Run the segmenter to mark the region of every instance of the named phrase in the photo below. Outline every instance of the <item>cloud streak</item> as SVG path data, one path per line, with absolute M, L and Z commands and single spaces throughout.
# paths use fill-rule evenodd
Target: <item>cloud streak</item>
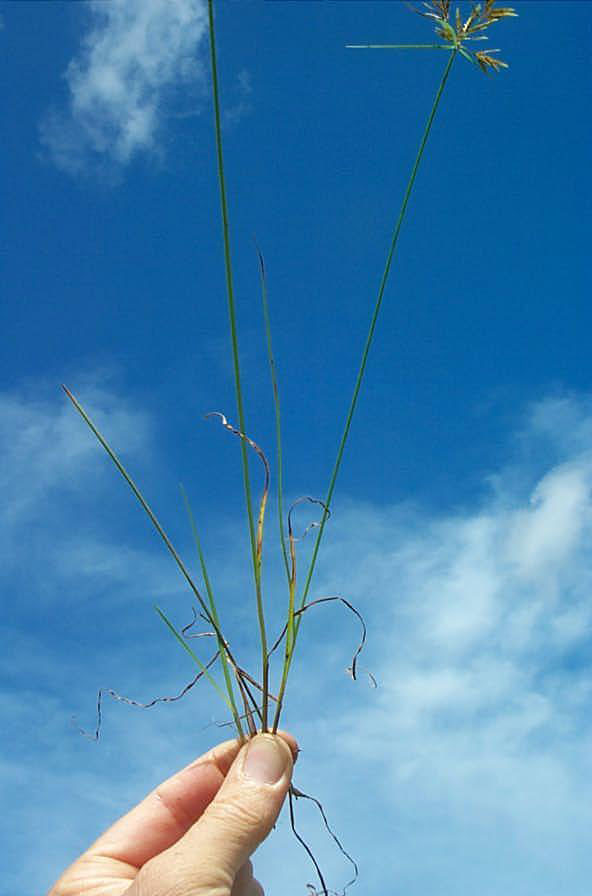
M 52 160 L 58 167 L 71 174 L 78 174 L 93 166 L 121 168 L 141 154 L 155 155 L 160 152 L 158 139 L 166 112 L 174 102 L 175 88 L 179 85 L 194 85 L 204 76 L 196 52 L 207 31 L 207 15 L 204 0 L 111 0 L 107 3 L 93 0 L 88 4 L 91 23 L 77 57 L 71 60 L 64 75 L 69 91 L 67 110 L 51 109 L 40 124 L 40 137 Z

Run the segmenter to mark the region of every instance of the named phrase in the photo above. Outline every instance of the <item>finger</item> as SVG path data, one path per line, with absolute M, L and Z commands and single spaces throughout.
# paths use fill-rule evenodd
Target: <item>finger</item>
M 235 878 L 234 884 L 232 889 L 231 896 L 250 896 L 251 891 L 254 883 L 253 868 L 251 861 L 247 861 L 239 870 Z
M 237 896 L 265 896 L 264 890 L 261 885 L 258 881 L 254 879 L 251 884 L 248 888 L 242 891 L 237 891 Z M 234 896 L 234 889 L 231 895 Z
M 149 862 L 142 868 L 130 893 L 157 896 L 170 892 L 187 893 L 199 896 L 215 892 L 221 896 L 230 896 L 236 876 L 257 847 L 270 831 L 278 816 L 290 784 L 293 763 L 291 746 L 284 738 L 266 734 L 257 736 L 242 748 L 226 777 L 218 793 L 198 821 L 193 825 L 176 845 Z
M 161 784 L 134 808 L 120 819 L 94 843 L 88 852 L 104 855 L 138 868 L 154 856 L 164 851 L 181 838 L 202 814 L 218 791 L 241 746 L 239 741 L 233 740 L 218 745 Z
M 241 747 L 240 741 L 234 739 L 219 744 L 161 784 L 134 808 L 120 819 L 100 837 L 87 851 L 86 856 L 94 854 L 108 856 L 138 869 L 150 859 L 170 847 L 181 838 L 203 813 L 218 791 Z M 294 756 L 299 752 L 296 742 L 288 733 L 281 732 L 282 737 L 289 743 Z

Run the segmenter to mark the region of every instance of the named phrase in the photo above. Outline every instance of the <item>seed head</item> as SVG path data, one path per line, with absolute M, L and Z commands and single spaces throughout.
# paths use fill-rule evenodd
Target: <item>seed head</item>
M 512 7 L 496 7 L 496 0 L 487 0 L 483 3 L 474 4 L 466 20 L 463 23 L 460 8 L 456 8 L 454 17 L 451 16 L 451 0 L 424 0 L 421 10 L 414 8 L 415 12 L 434 21 L 436 34 L 448 42 L 451 49 L 456 49 L 468 60 L 479 65 L 483 73 L 496 72 L 503 68 L 508 68 L 508 64 L 490 54 L 500 50 L 474 51 L 465 46 L 466 42 L 489 39 L 485 32 L 494 24 L 504 18 L 518 16 Z

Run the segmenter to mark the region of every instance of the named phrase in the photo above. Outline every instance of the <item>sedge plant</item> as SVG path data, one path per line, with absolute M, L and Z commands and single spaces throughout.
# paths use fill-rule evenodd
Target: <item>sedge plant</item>
M 499 50 L 474 49 L 474 43 L 488 40 L 488 30 L 502 19 L 516 15 L 514 8 L 498 6 L 496 0 L 471 5 L 466 19 L 458 8 L 452 9 L 450 0 L 429 0 L 414 11 L 432 21 L 438 41 L 424 44 L 375 43 L 347 45 L 351 49 L 432 50 L 447 53 L 446 62 L 426 121 L 393 230 L 375 298 L 348 409 L 324 500 L 304 495 L 286 511 L 284 497 L 282 432 L 278 378 L 272 342 L 265 264 L 262 253 L 258 252 L 266 352 L 270 371 L 275 416 L 277 491 L 280 547 L 286 576 L 287 594 L 284 628 L 272 643 L 266 625 L 262 578 L 265 516 L 270 488 L 271 468 L 262 448 L 247 433 L 239 355 L 239 346 L 223 146 L 214 11 L 214 0 L 208 0 L 211 83 L 229 333 L 234 380 L 237 426 L 233 425 L 220 411 L 208 414 L 240 441 L 246 522 L 248 531 L 256 617 L 259 630 L 261 665 L 259 676 L 241 667 L 225 634 L 192 509 L 183 487 L 182 495 L 197 552 L 206 596 L 201 591 L 146 499 L 110 445 L 75 396 L 64 386 L 65 392 L 129 486 L 167 548 L 196 601 L 193 622 L 179 630 L 160 607 L 155 607 L 162 621 L 199 669 L 196 676 L 179 694 L 142 704 L 109 690 L 108 696 L 135 706 L 151 706 L 158 702 L 181 699 L 198 680 L 207 678 L 227 707 L 239 739 L 243 740 L 259 732 L 278 731 L 303 616 L 308 609 L 327 602 L 339 602 L 359 618 L 362 634 L 349 671 L 356 678 L 356 663 L 367 633 L 361 615 L 345 598 L 334 596 L 308 600 L 316 564 L 367 366 L 404 219 L 437 112 L 453 66 L 458 55 L 487 74 L 509 67 L 495 55 Z M 320 519 L 308 528 L 316 528 L 316 538 L 301 588 L 297 578 L 297 540 L 294 534 L 293 515 L 296 506 L 305 501 L 320 505 Z M 290 816 L 294 832 L 312 859 L 320 881 L 319 895 L 329 892 L 314 856 L 295 829 L 293 800 L 310 798 L 318 806 L 325 825 L 357 873 L 357 867 L 328 826 L 324 812 L 318 801 L 293 786 L 290 792 Z M 263 471 L 263 489 L 255 511 L 248 453 L 256 454 Z M 217 647 L 212 657 L 203 660 L 189 643 L 192 638 L 209 637 Z M 276 696 L 272 693 L 270 669 L 272 656 L 283 642 L 283 657 Z M 198 617 L 207 624 L 208 631 L 195 634 L 190 632 Z M 98 721 L 94 737 L 98 739 L 103 691 L 98 692 Z M 214 670 L 219 663 L 222 675 L 222 685 Z

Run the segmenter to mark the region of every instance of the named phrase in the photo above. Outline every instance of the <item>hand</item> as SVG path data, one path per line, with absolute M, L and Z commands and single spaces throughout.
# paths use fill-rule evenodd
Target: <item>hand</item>
M 293 761 L 299 748 L 289 735 L 274 736 L 267 734 L 257 736 L 242 747 L 238 741 L 228 741 L 216 747 L 163 783 L 109 829 L 60 877 L 47 896 L 205 896 L 263 896 L 262 886 L 254 879 L 249 857 L 269 833 L 277 818 L 290 785 Z

